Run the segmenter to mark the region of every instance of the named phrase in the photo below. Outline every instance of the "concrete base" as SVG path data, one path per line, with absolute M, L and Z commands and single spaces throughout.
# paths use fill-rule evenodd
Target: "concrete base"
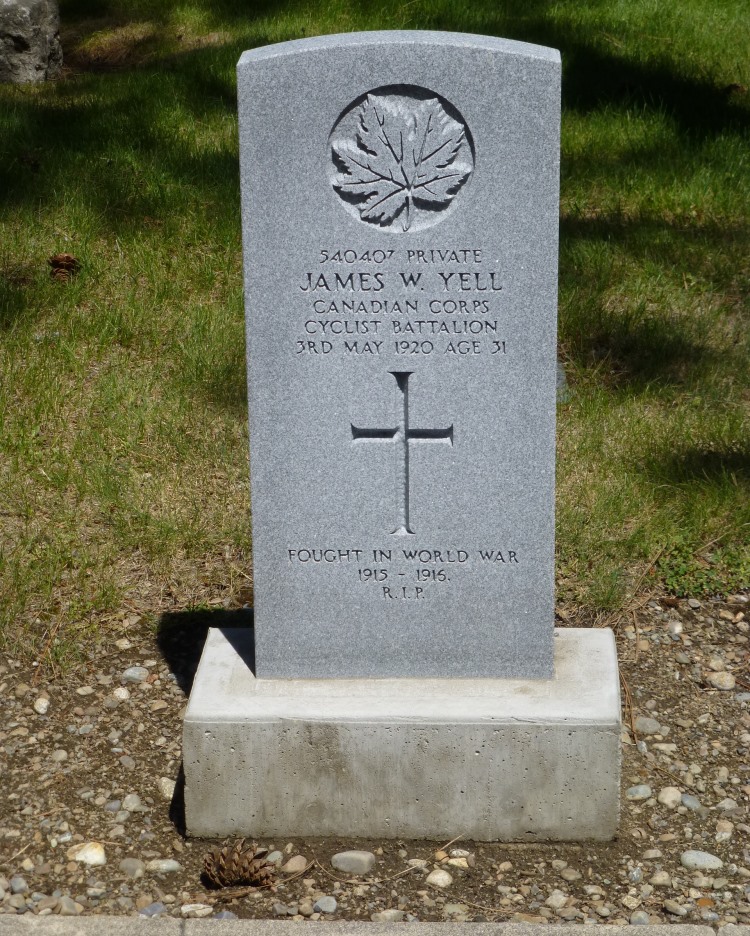
M 194 683 L 184 723 L 185 804 L 188 832 L 195 836 L 402 838 L 446 840 L 460 834 L 473 841 L 608 840 L 616 834 L 619 816 L 620 711 L 618 668 L 612 631 L 563 628 L 555 632 L 555 677 L 551 680 L 444 679 L 258 680 L 252 674 L 252 630 L 211 630 Z

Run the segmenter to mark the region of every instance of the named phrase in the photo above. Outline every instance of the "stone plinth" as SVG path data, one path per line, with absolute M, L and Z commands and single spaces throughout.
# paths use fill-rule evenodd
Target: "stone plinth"
M 259 680 L 252 674 L 252 630 L 214 630 L 209 635 L 191 694 L 183 731 L 187 826 L 195 836 L 249 835 L 259 837 L 323 836 L 449 839 L 459 831 L 469 840 L 549 840 L 610 839 L 616 832 L 619 815 L 620 706 L 615 644 L 611 630 L 557 629 L 554 641 L 555 676 L 551 680 L 423 679 Z

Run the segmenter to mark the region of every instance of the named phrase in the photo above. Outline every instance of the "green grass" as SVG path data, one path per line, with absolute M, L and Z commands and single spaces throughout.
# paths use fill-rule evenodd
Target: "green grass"
M 62 0 L 63 44 L 70 70 L 60 81 L 40 87 L 0 88 L 0 639 L 9 652 L 69 659 L 100 632 L 131 614 L 248 600 L 250 553 L 234 63 L 244 48 L 319 33 L 378 28 L 430 28 L 495 34 L 560 47 L 564 64 L 559 347 L 572 388 L 572 401 L 559 407 L 558 510 L 558 583 L 560 600 L 586 619 L 624 606 L 634 590 L 662 582 L 676 593 L 706 594 L 750 587 L 750 132 L 750 64 L 744 0 L 597 0 L 508 0 L 451 0 L 292 2 Z M 67 286 L 51 281 L 45 260 L 60 250 L 77 255 L 83 271 Z

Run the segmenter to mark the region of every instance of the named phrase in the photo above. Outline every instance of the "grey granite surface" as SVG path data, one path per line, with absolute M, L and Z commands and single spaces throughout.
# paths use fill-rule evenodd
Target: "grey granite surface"
M 557 51 L 489 37 L 427 32 L 372 32 L 289 42 L 244 53 L 238 67 L 245 285 L 247 317 L 257 673 L 258 677 L 551 677 L 553 660 L 554 464 L 560 65 Z

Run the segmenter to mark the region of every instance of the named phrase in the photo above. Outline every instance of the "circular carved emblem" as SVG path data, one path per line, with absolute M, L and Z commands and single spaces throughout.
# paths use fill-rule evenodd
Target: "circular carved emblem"
M 440 222 L 454 206 L 455 200 L 470 178 L 474 168 L 473 144 L 466 123 L 455 107 L 432 91 L 414 86 L 391 86 L 376 89 L 357 99 L 339 117 L 330 135 L 331 183 L 348 212 L 364 223 L 395 233 L 421 230 Z

